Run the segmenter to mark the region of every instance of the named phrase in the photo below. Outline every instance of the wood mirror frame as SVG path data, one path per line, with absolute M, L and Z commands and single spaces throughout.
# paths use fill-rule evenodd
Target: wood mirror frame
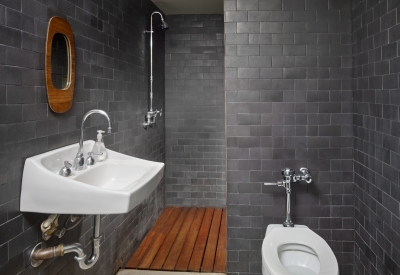
M 49 22 L 48 27 L 46 42 L 45 65 L 45 73 L 47 94 L 49 106 L 51 110 L 57 113 L 63 113 L 67 111 L 71 108 L 73 100 L 75 77 L 75 54 L 74 39 L 72 29 L 69 23 L 65 19 L 56 16 L 51 18 Z M 68 75 L 69 77 L 67 86 L 63 89 L 58 89 L 54 87 L 52 80 L 52 70 L 51 66 L 52 60 L 52 44 L 54 35 L 58 33 L 64 35 L 68 48 L 68 67 L 69 71 Z

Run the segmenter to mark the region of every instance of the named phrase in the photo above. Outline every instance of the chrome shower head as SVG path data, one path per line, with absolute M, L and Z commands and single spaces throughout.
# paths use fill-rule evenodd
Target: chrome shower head
M 163 19 L 162 18 L 161 27 L 163 30 L 168 30 L 169 28 L 169 24 L 168 26 L 167 22 Z

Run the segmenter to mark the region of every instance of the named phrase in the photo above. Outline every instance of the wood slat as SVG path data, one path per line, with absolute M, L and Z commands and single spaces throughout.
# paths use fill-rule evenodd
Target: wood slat
M 226 223 L 226 209 L 224 209 L 222 215 L 221 223 L 216 254 L 213 272 L 218 273 L 225 273 L 226 271 L 227 250 L 226 244 L 227 240 L 227 236 L 226 234 L 227 230 Z
M 175 266 L 181 253 L 183 247 L 190 228 L 194 219 L 197 209 L 197 208 L 192 207 L 189 211 L 181 228 L 178 235 L 177 236 L 174 243 L 162 268 L 162 270 L 174 271 Z
M 162 267 L 172 247 L 187 214 L 189 210 L 189 208 L 185 207 L 187 208 L 182 208 L 181 212 L 180 212 L 178 217 L 175 222 L 165 239 L 157 253 L 150 267 L 150 269 L 155 270 L 160 270 Z
M 192 253 L 199 231 L 200 227 L 202 223 L 205 212 L 205 208 L 199 208 L 196 212 L 194 219 L 187 236 L 181 253 L 176 264 L 175 269 L 177 271 L 187 271 L 187 270 Z
M 188 271 L 190 271 L 199 272 L 202 262 L 208 237 L 211 223 L 214 211 L 214 208 L 207 208 L 203 220 L 202 224 L 199 231 L 193 251 L 188 267 Z
M 144 256 L 137 267 L 139 269 L 149 269 L 149 268 L 168 233 L 172 227 L 180 212 L 182 208 L 174 208 L 172 212 L 169 216 L 167 220 L 164 224 L 163 227 L 158 230 L 158 235 L 155 237 L 153 242 L 151 246 L 146 253 L 145 258 Z
M 201 272 L 212 272 L 213 270 L 216 253 L 217 246 L 219 234 L 221 222 L 222 209 L 220 208 L 216 208 L 218 209 L 215 209 L 208 238 L 206 247 L 201 268 Z
M 126 265 L 125 268 L 130 269 L 138 268 L 137 267 L 143 257 L 146 253 L 149 248 L 152 244 L 153 243 L 153 239 L 157 236 L 159 231 L 167 220 L 173 209 L 172 207 L 167 207 L 160 216 L 156 222 L 153 227 L 146 236 L 131 258 Z

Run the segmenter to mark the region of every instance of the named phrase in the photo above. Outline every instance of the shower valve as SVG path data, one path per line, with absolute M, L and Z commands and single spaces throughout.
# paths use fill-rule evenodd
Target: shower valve
M 156 123 L 156 119 L 157 115 L 163 116 L 162 115 L 162 108 L 161 110 L 149 111 L 147 113 L 145 117 L 145 123 L 144 121 L 143 126 L 146 130 L 147 128 L 148 127 L 154 127 L 152 126 Z

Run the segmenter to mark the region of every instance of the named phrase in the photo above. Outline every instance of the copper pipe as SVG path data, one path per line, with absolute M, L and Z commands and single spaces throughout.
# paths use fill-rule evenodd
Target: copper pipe
M 42 260 L 49 259 L 61 256 L 65 255 L 64 254 L 64 246 L 65 245 L 61 244 L 60 245 L 52 247 L 41 249 L 40 249 L 36 251 L 32 254 L 32 258 L 35 260 Z

